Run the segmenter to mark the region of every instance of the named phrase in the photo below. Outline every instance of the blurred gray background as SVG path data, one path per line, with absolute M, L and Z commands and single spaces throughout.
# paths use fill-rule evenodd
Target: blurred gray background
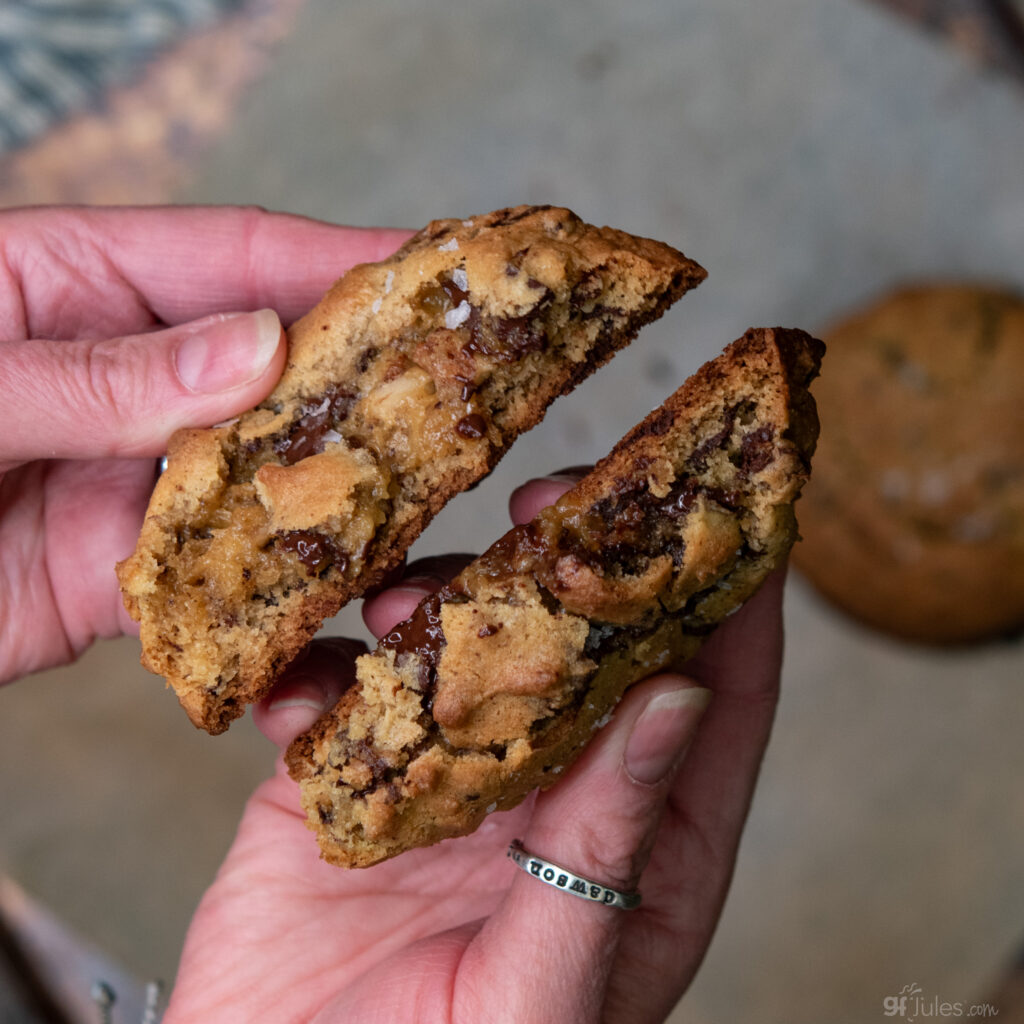
M 700 364 L 753 324 L 813 329 L 900 280 L 965 277 L 1024 284 L 1024 90 L 875 7 L 848 0 L 605 0 L 434 2 L 308 0 L 229 122 L 162 200 L 256 204 L 346 223 L 418 227 L 435 216 L 464 216 L 519 202 L 564 203 L 589 220 L 664 239 L 705 265 L 711 276 L 600 374 L 558 405 L 479 489 L 454 501 L 416 546 L 419 553 L 485 547 L 500 531 L 508 492 L 524 478 L 596 458 Z M 981 1001 L 1024 942 L 1024 653 L 1019 642 L 938 654 L 886 641 L 843 620 L 793 577 L 787 599 L 788 650 L 782 707 L 722 924 L 701 974 L 673 1020 L 680 1022 L 869 1022 L 883 1018 L 883 999 L 914 983 L 941 1001 Z M 0 867 L 139 977 L 172 977 L 188 916 L 226 849 L 246 795 L 271 768 L 272 750 L 246 721 L 216 740 L 193 731 L 160 681 L 138 669 L 135 641 L 102 644 L 76 666 L 29 679 L 0 693 Z M 358 633 L 358 609 L 349 609 L 330 628 Z

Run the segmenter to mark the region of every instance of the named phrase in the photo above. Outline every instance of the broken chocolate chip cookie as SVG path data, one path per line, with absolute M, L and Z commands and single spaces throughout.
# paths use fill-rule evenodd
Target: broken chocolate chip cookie
M 819 424 L 808 386 L 818 370 L 824 345 L 800 331 L 754 329 L 701 370 L 626 437 L 588 476 L 528 524 L 514 528 L 356 662 L 357 682 L 311 730 L 294 741 L 285 756 L 291 773 L 301 784 L 303 804 L 326 860 L 347 867 L 367 866 L 414 847 L 473 831 L 489 812 L 515 807 L 531 790 L 554 782 L 603 723 L 628 686 L 658 670 L 686 662 L 720 621 L 740 607 L 783 560 L 797 536 L 793 505 L 808 475 Z
M 167 469 L 156 486 L 135 553 L 117 567 L 127 609 L 141 624 L 143 664 L 168 679 L 194 724 L 216 734 L 270 689 L 270 685 L 329 615 L 385 577 L 444 502 L 484 477 L 519 433 L 538 423 L 552 399 L 570 390 L 706 274 L 701 268 L 667 245 L 584 223 L 567 209 L 520 206 L 473 219 L 435 221 L 384 262 L 357 266 L 337 282 L 316 308 L 290 329 L 288 363 L 278 386 L 259 407 L 226 425 L 177 433 L 171 440 Z

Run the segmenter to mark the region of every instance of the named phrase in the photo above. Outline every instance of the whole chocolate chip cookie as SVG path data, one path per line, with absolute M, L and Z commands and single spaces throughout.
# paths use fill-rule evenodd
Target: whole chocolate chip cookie
M 874 627 L 902 638 L 932 644 L 974 642 L 1019 630 L 1024 624 L 1024 298 L 1006 289 L 965 284 L 941 284 L 904 288 L 826 330 L 830 364 L 816 392 L 823 426 L 814 479 L 802 504 L 801 527 L 804 539 L 793 560 L 817 588 L 843 610 Z
M 172 437 L 167 470 L 157 483 L 135 553 L 117 567 L 127 609 L 141 624 L 143 664 L 169 680 L 193 723 L 216 734 L 267 691 L 286 664 L 302 649 L 326 617 L 382 579 L 447 499 L 484 477 L 519 433 L 538 423 L 552 399 L 570 390 L 706 274 L 699 266 L 665 244 L 586 224 L 566 209 L 521 206 L 470 219 L 435 221 L 384 262 L 356 267 L 335 284 L 319 305 L 289 331 L 289 358 L 280 383 L 259 407 L 228 424 Z
M 356 663 L 357 682 L 310 731 L 293 742 L 285 756 L 325 859 L 346 867 L 366 866 L 409 849 L 473 831 L 489 812 L 514 807 L 533 789 L 553 783 L 605 721 L 628 686 L 653 672 L 690 659 L 715 626 L 740 606 L 784 559 L 797 535 L 793 505 L 807 476 L 818 429 L 814 403 L 806 387 L 817 372 L 824 346 L 801 331 L 753 330 L 706 366 L 637 427 L 583 480 L 529 524 L 514 528 Z

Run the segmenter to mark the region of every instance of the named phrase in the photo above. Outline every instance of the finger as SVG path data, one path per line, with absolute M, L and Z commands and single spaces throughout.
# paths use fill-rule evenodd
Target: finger
M 714 689 L 714 697 L 671 788 L 667 806 L 645 876 L 646 908 L 625 922 L 621 949 L 630 953 L 616 964 L 606 1003 L 608 1019 L 626 1022 L 662 1020 L 689 984 L 716 926 L 730 881 L 740 839 L 771 727 L 777 699 L 782 640 L 780 605 L 783 574 L 775 573 L 756 596 L 714 634 L 697 659 L 687 665 L 687 672 Z
M 421 559 L 407 565 L 404 574 L 385 589 L 364 600 L 362 612 L 365 624 L 377 638 L 381 638 L 410 616 L 421 601 L 438 590 L 462 570 L 474 557 L 469 554 L 452 554 Z
M 782 606 L 787 568 L 782 566 L 768 577 L 758 592 L 716 630 L 687 666 L 687 672 L 703 680 L 717 692 L 749 697 L 754 700 L 766 700 L 773 706 L 777 699 L 783 652 L 783 631 Z
M 206 425 L 235 415 L 258 403 L 269 392 L 283 369 L 286 348 L 280 322 L 272 310 L 255 313 L 220 315 L 157 332 L 97 341 L 58 342 L 41 340 L 11 342 L 4 346 L 0 369 L 0 386 L 6 411 L 0 436 L 0 462 L 16 462 L 39 458 L 81 458 L 119 456 L 155 456 L 165 451 L 166 441 L 175 428 Z
M 782 610 L 783 572 L 775 572 L 747 604 L 714 633 L 696 659 L 686 666 L 687 673 L 715 692 L 715 699 L 687 761 L 687 768 L 672 791 L 671 800 L 704 844 L 722 858 L 734 852 L 747 814 L 777 707 L 783 645 Z M 679 840 L 691 840 L 694 836 L 688 831 Z
M 710 695 L 680 676 L 664 673 L 637 686 L 622 702 L 610 725 L 595 740 L 561 783 L 538 798 L 527 835 L 522 837 L 526 850 L 590 879 L 628 892 L 637 884 L 653 840 L 672 777 L 696 729 Z M 518 980 L 498 981 L 500 1005 L 510 1005 L 509 1019 L 535 1019 L 542 1006 L 547 1020 L 597 1020 L 621 930 L 629 913 L 580 899 L 510 868 L 515 874 L 507 896 L 475 941 L 473 963 L 516 962 Z
M 253 719 L 258 729 L 278 747 L 284 748 L 298 735 L 311 727 L 323 712 L 333 707 L 355 680 L 355 661 L 367 648 L 361 642 L 345 638 L 327 638 L 314 642 L 305 654 L 291 664 L 276 684 L 272 692 L 253 707 Z
M 509 503 L 510 516 L 517 526 L 531 521 L 541 509 L 553 504 L 588 472 L 591 467 L 579 466 L 565 469 L 543 478 L 533 479 L 522 485 L 512 493 Z
M 64 297 L 59 315 L 69 331 L 59 335 L 42 328 L 29 334 L 77 338 L 76 327 L 70 318 L 92 317 L 97 297 L 109 296 L 111 271 L 129 285 L 125 298 L 143 306 L 152 323 L 179 324 L 225 310 L 275 309 L 287 324 L 307 311 L 336 278 L 357 263 L 384 259 L 411 235 L 407 230 L 342 227 L 250 207 L 138 208 L 20 210 L 3 213 L 0 223 L 4 259 L 19 282 L 30 317 L 50 308 L 55 277 Z M 41 258 L 47 265 L 46 275 L 36 272 Z M 96 264 L 96 275 L 83 273 L 83 268 Z

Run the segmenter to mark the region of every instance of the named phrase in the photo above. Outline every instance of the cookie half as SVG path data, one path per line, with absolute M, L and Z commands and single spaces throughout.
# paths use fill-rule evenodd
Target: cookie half
M 587 477 L 529 524 L 510 531 L 357 663 L 357 682 L 311 730 L 293 742 L 285 757 L 326 860 L 347 867 L 367 866 L 409 849 L 470 832 L 492 811 L 512 808 L 536 787 L 549 785 L 574 760 L 632 682 L 691 658 L 712 629 L 750 597 L 788 552 L 797 535 L 793 505 L 807 476 L 819 426 L 808 384 L 817 373 L 824 345 L 800 331 L 754 329 L 702 369 L 626 437 Z
M 706 274 L 702 268 L 665 244 L 586 224 L 565 208 L 518 207 L 471 219 L 434 221 L 386 261 L 354 267 L 290 332 L 288 364 L 276 389 L 258 408 L 221 427 L 180 432 L 171 439 L 167 469 L 156 485 L 135 553 L 117 567 L 126 607 L 140 623 L 144 666 L 168 679 L 193 723 L 213 733 L 221 732 L 267 689 L 327 618 L 398 565 L 408 547 L 445 502 L 486 475 L 518 434 L 539 422 L 552 399 L 570 390 Z

